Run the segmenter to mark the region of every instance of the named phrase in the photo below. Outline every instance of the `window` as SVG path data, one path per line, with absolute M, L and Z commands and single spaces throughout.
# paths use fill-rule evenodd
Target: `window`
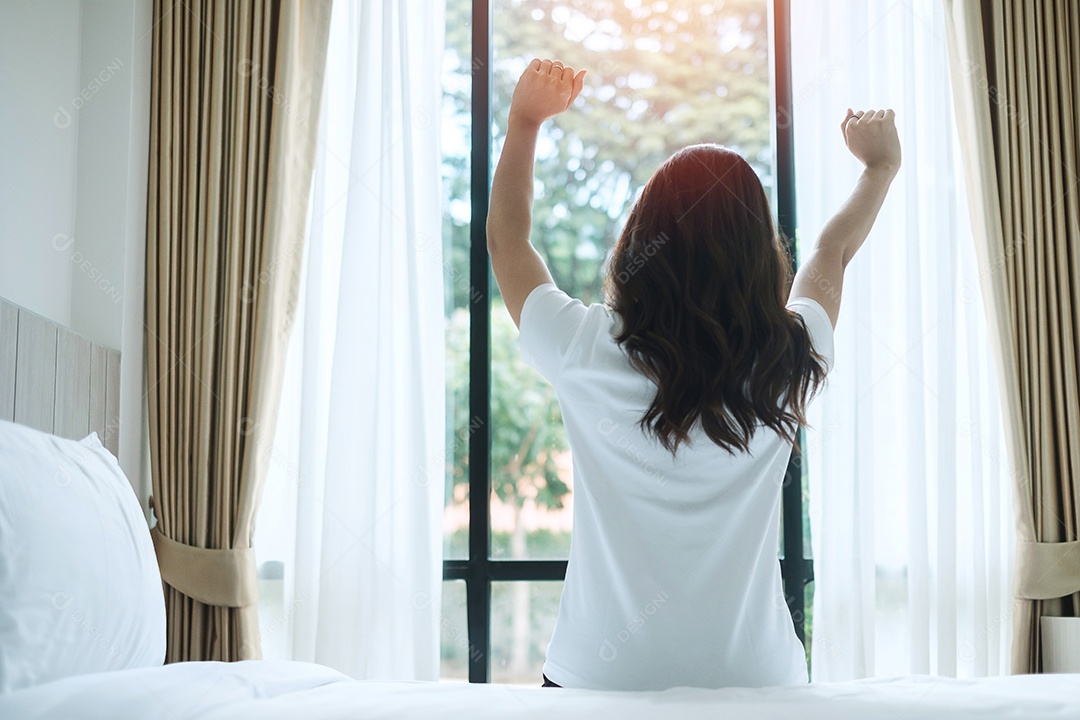
M 573 483 L 568 447 L 553 389 L 518 358 L 515 329 L 491 280 L 483 228 L 493 159 L 498 153 L 514 82 L 534 54 L 557 57 L 589 70 L 585 90 L 574 109 L 545 126 L 538 148 L 534 241 L 560 287 L 586 303 L 601 301 L 602 264 L 637 193 L 659 163 L 683 145 L 710 139 L 734 147 L 749 160 L 773 194 L 783 232 L 794 237 L 788 43 L 787 0 L 730 0 L 723 4 L 694 0 L 448 0 L 443 109 L 444 241 L 447 286 L 448 402 L 447 502 L 445 511 L 444 616 L 443 677 L 536 684 L 554 621 L 568 552 Z M 790 465 L 783 492 L 782 566 L 787 597 L 799 636 L 803 637 L 807 585 L 812 579 L 812 561 L 804 557 L 804 471 L 797 458 Z

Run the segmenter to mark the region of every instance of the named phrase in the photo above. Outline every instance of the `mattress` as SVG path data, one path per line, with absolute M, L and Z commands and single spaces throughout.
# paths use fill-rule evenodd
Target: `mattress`
M 721 689 L 678 688 L 655 692 L 613 692 L 441 682 L 354 681 L 331 669 L 310 663 L 254 661 L 235 663 L 183 663 L 147 669 L 118 671 L 71 677 L 0 696 L 0 718 L 7 720 L 36 720 L 41 719 L 118 720 L 150 718 L 157 720 L 215 720 L 249 718 L 292 720 L 414 718 L 569 720 L 611 717 L 625 720 L 751 718 L 797 718 L 801 720 L 896 720 L 902 718 L 947 718 L 951 720 L 1012 718 L 1080 720 L 1080 675 L 1035 675 L 963 680 L 917 676 L 777 688 Z

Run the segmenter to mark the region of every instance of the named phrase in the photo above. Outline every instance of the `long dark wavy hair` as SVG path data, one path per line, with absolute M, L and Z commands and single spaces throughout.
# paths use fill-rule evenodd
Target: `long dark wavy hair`
M 770 428 L 793 444 L 804 420 L 806 405 L 825 377 L 824 361 L 813 349 L 803 318 L 785 308 L 791 277 L 786 244 L 775 230 L 767 197 L 757 175 L 740 155 L 717 144 L 687 146 L 672 156 L 654 173 L 634 205 L 610 259 L 604 285 L 605 301 L 623 322 L 615 339 L 628 354 L 631 364 L 657 385 L 656 395 L 639 424 L 674 455 L 682 443 L 689 443 L 696 422 L 713 442 L 732 453 L 747 450 L 758 425 Z

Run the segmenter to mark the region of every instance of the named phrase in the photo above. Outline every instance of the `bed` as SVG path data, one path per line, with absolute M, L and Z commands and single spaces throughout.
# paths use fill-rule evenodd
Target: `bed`
M 144 514 L 106 439 L 115 438 L 108 410 L 116 407 L 115 371 L 120 356 L 0 300 L 0 720 L 107 719 L 217 720 L 227 718 L 518 718 L 571 720 L 575 718 L 798 718 L 802 719 L 1005 718 L 1080 720 L 1080 674 L 1041 675 L 963 680 L 917 676 L 778 688 L 674 689 L 661 692 L 612 692 L 440 682 L 355 681 L 329 668 L 302 662 L 181 663 L 164 666 L 165 620 L 160 578 Z
M 71 677 L 0 697 L 0 717 L 24 720 L 79 718 L 83 720 L 121 720 L 149 718 L 164 720 L 223 720 L 230 717 L 292 720 L 415 718 L 570 720 L 610 717 L 628 720 L 730 718 L 798 718 L 802 720 L 865 720 L 911 718 L 1062 720 L 1080 718 L 1080 675 L 1038 675 L 960 680 L 920 676 L 780 688 L 711 690 L 680 688 L 659 692 L 613 692 L 455 683 L 354 681 L 328 668 L 300 662 L 253 661 L 238 663 L 191 663 Z

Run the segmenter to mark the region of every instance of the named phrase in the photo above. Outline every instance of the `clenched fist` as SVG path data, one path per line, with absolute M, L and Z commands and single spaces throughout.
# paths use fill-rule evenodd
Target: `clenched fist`
M 841 124 L 846 144 L 851 153 L 868 168 L 896 171 L 901 163 L 901 149 L 895 123 L 895 116 L 893 110 L 880 110 L 854 111 L 849 108 L 846 116 Z
M 586 70 L 575 73 L 574 68 L 565 66 L 559 61 L 534 59 L 522 74 L 516 86 L 511 101 L 510 120 L 519 120 L 538 125 L 568 108 L 574 101 L 581 91 Z

